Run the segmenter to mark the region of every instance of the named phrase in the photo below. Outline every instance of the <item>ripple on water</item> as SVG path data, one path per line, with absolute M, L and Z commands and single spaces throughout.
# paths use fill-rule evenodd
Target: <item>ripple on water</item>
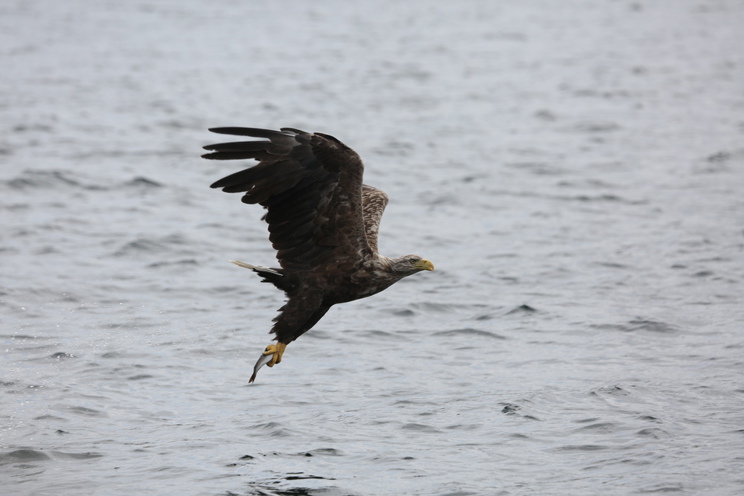
M 441 432 L 440 430 L 426 424 L 416 423 L 407 423 L 401 427 L 403 430 L 410 431 L 436 434 Z
M 132 188 L 140 191 L 147 190 L 162 188 L 163 184 L 151 179 L 142 176 L 138 176 L 134 178 L 121 184 L 122 187 L 127 188 Z
M 49 356 L 48 358 L 55 360 L 62 360 L 76 358 L 76 357 L 73 353 L 65 352 L 56 352 Z
M 54 408 L 58 411 L 66 412 L 75 416 L 87 417 L 96 418 L 104 418 L 109 417 L 107 413 L 103 411 L 83 406 L 75 405 L 59 405 Z
M 17 463 L 21 463 L 38 462 L 50 460 L 50 456 L 43 452 L 31 449 L 19 449 L 4 453 L 0 453 L 0 464 Z
M 371 338 L 374 340 L 382 342 L 383 341 L 387 342 L 392 341 L 409 341 L 412 339 L 405 334 L 400 332 L 392 332 L 375 329 L 368 330 L 353 330 L 353 336 L 360 338 Z
M 680 328 L 674 325 L 665 322 L 639 318 L 635 318 L 624 323 L 616 324 L 595 324 L 590 326 L 599 330 L 612 330 L 624 332 L 646 332 L 664 334 L 670 334 L 682 332 Z
M 89 460 L 101 458 L 105 455 L 95 452 L 90 452 L 76 453 L 57 451 L 52 451 L 51 453 L 54 458 L 70 460 Z
M 575 430 L 575 432 L 588 432 L 606 434 L 617 432 L 622 429 L 619 424 L 611 422 L 596 422 L 588 425 L 583 426 Z
M 474 328 L 463 328 L 461 329 L 457 329 L 442 331 L 435 332 L 434 335 L 439 336 L 469 337 L 484 337 L 502 340 L 507 339 L 506 337 L 493 332 Z
M 582 444 L 580 445 L 567 445 L 554 448 L 553 447 L 553 451 L 558 452 L 590 452 L 595 451 L 606 450 L 610 448 L 609 446 L 597 444 Z
M 511 416 L 515 416 L 523 418 L 530 420 L 540 420 L 539 418 L 529 413 L 524 412 L 524 408 L 520 405 L 515 403 L 507 402 L 501 402 L 498 404 L 502 406 L 501 413 L 505 415 Z
M 538 312 L 538 310 L 526 304 L 522 304 L 506 312 L 506 315 L 532 314 Z
M 25 170 L 18 176 L 12 179 L 5 181 L 5 185 L 10 189 L 20 190 L 22 191 L 43 189 L 68 190 L 72 189 L 93 190 L 104 190 L 105 188 L 96 184 L 86 184 L 74 174 L 68 171 L 56 170 Z
M 287 437 L 295 435 L 295 432 L 290 429 L 288 429 L 280 423 L 271 421 L 273 422 L 265 422 L 252 425 L 250 428 L 252 430 L 258 431 L 270 437 Z
M 741 255 L 741 148 L 742 64 L 732 63 L 738 32 L 731 0 L 679 0 L 640 7 L 641 2 L 539 2 L 395 2 L 334 2 L 333 16 L 313 7 L 288 9 L 279 2 L 231 2 L 233 9 L 212 9 L 200 29 L 199 53 L 179 36 L 204 16 L 203 1 L 181 0 L 176 8 L 142 9 L 134 2 L 104 2 L 70 37 L 59 13 L 86 20 L 91 2 L 72 0 L 13 10 L 0 60 L 13 66 L 18 97 L 0 106 L 9 130 L 0 141 L 0 204 L 7 226 L 0 242 L 0 309 L 6 365 L 0 374 L 0 494 L 180 493 L 287 496 L 530 494 L 638 494 L 644 492 L 739 494 L 742 476 L 736 469 L 742 430 Z M 199 146 L 210 141 L 205 117 L 244 94 L 259 95 L 266 79 L 224 75 L 242 46 L 265 74 L 302 73 L 256 101 L 248 125 L 265 125 L 291 113 L 312 128 L 312 120 L 339 121 L 330 132 L 368 157 L 368 179 L 388 192 L 392 201 L 383 221 L 383 251 L 422 253 L 438 264 L 437 271 L 410 278 L 377 297 L 332 310 L 319 326 L 291 346 L 287 361 L 250 388 L 244 383 L 283 296 L 222 261 L 232 258 L 274 264 L 261 208 L 209 189 L 210 182 L 244 166 L 200 161 Z M 84 121 L 91 105 L 121 94 L 136 105 L 102 106 L 94 123 Z M 120 76 L 123 64 L 126 68 L 161 68 L 146 84 Z M 187 79 L 179 68 L 191 55 L 207 65 Z M 697 95 L 696 119 L 682 119 L 690 94 Z M 489 71 L 461 53 L 489 55 Z M 176 95 L 191 103 L 177 107 L 159 95 Z M 92 60 L 82 65 L 66 58 L 82 53 Z M 227 50 L 214 50 L 228 35 L 234 42 Z M 292 36 L 271 36 L 280 23 Z M 608 49 L 585 50 L 599 39 Z M 41 31 L 56 43 L 37 42 Z M 262 18 L 245 30 L 245 18 Z M 324 60 L 311 55 L 321 44 Z
M 665 430 L 657 427 L 652 427 L 650 428 L 644 428 L 636 432 L 638 436 L 646 438 L 659 439 L 666 439 L 672 436 L 671 434 Z

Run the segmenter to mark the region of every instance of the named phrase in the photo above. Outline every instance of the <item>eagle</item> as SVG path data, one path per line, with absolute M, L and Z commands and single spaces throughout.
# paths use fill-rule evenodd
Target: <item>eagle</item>
M 363 163 L 358 154 L 333 136 L 316 132 L 311 133 L 292 128 L 282 128 L 278 131 L 243 127 L 219 127 L 208 130 L 218 134 L 249 137 L 259 140 L 229 142 L 203 146 L 208 152 L 202 158 L 213 160 L 234 160 L 253 159 L 258 163 L 216 181 L 210 186 L 228 193 L 243 193 L 242 203 L 261 205 L 267 210 L 263 218 L 268 225 L 269 236 L 280 267 L 273 268 L 236 261 L 230 261 L 250 270 L 285 293 L 287 299 L 274 320 L 270 331 L 277 341 L 268 345 L 259 358 L 249 382 L 254 382 L 258 370 L 265 364 L 271 367 L 281 362 L 286 346 L 312 328 L 333 305 L 371 296 L 384 290 L 403 278 L 425 270 L 434 271 L 433 263 L 417 255 L 389 258 L 378 253 L 378 232 L 381 218 L 389 200 L 388 195 L 379 189 L 363 184 Z

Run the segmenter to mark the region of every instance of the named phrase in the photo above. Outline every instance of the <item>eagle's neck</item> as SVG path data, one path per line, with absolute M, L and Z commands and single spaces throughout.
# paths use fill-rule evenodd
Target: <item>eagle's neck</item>
M 365 289 L 360 297 L 366 297 L 384 290 L 401 279 L 406 275 L 395 270 L 395 260 L 378 254 L 377 256 L 366 261 L 363 265 L 363 270 L 357 271 L 351 279 Z
M 385 284 L 386 288 L 410 274 L 400 270 L 400 260 L 397 258 L 391 258 L 380 255 L 378 255 L 372 265 L 372 271 L 373 279 Z
M 391 258 L 381 255 L 377 255 L 377 257 L 373 258 L 370 265 L 375 275 L 379 275 L 381 277 L 389 276 L 395 274 L 394 266 L 395 264 L 395 260 Z

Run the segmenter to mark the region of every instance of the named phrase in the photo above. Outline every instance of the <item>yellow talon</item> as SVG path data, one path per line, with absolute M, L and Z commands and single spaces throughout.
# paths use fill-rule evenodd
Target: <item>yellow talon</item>
M 272 344 L 268 345 L 263 353 L 264 356 L 269 355 L 273 355 L 272 359 L 267 363 L 267 366 L 272 367 L 276 364 L 280 363 L 285 349 L 287 345 L 284 343 L 277 342 L 276 344 Z

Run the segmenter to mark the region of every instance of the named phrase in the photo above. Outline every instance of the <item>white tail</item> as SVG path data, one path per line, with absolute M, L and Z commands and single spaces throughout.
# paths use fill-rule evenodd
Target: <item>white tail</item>
M 241 267 L 253 270 L 257 272 L 266 272 L 274 274 L 282 277 L 282 274 L 273 269 L 264 266 L 256 265 L 249 264 L 241 261 L 230 260 L 228 261 L 232 263 Z

